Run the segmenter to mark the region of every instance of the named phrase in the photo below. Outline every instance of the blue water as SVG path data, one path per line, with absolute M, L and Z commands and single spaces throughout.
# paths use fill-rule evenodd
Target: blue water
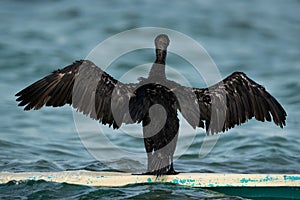
M 175 167 L 178 171 L 187 172 L 236 173 L 300 173 L 300 136 L 299 132 L 300 118 L 300 13 L 300 0 L 276 1 L 238 1 L 234 0 L 223 2 L 215 0 L 211 1 L 179 1 L 165 2 L 156 0 L 144 2 L 140 1 L 69 1 L 65 0 L 45 1 L 30 0 L 26 1 L 12 0 L 1 0 L 0 5 L 0 116 L 0 171 L 20 172 L 25 171 L 60 171 L 73 169 L 104 170 L 111 170 L 111 168 L 94 158 L 81 143 L 74 123 L 72 109 L 67 106 L 58 109 L 44 108 L 38 111 L 25 112 L 16 104 L 14 94 L 28 85 L 56 69 L 67 65 L 78 59 L 84 58 L 98 43 L 119 32 L 138 27 L 160 27 L 172 29 L 184 33 L 199 42 L 208 52 L 224 77 L 235 71 L 242 71 L 266 87 L 278 100 L 288 112 L 287 125 L 283 130 L 271 123 L 263 123 L 252 120 L 248 123 L 222 134 L 213 150 L 204 158 L 197 158 L 204 136 L 204 131 L 199 128 L 197 136 L 188 151 L 175 162 Z M 171 185 L 145 185 L 111 188 L 86 187 L 66 184 L 28 181 L 17 184 L 13 182 L 0 185 L 0 198 L 31 199 L 66 198 L 71 199 L 97 199 L 102 198 L 121 199 L 125 198 L 142 199 L 194 199 L 198 198 L 221 199 L 243 199 L 202 189 L 184 188 Z M 143 61 L 139 54 L 133 54 L 117 63 L 115 74 L 124 69 L 122 65 L 128 67 L 142 64 L 135 61 Z M 129 168 L 135 158 L 115 160 L 116 165 Z M 144 151 L 142 145 L 135 140 L 125 140 L 124 147 L 138 147 L 140 151 Z M 146 51 L 145 61 L 149 62 L 154 56 L 152 51 Z M 192 85 L 201 87 L 195 80 Z M 140 171 L 146 170 L 141 166 Z

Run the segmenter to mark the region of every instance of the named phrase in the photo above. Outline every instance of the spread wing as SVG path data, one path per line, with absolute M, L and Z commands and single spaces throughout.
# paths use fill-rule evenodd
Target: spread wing
M 183 90 L 192 90 L 196 96 L 196 101 L 192 104 L 199 107 L 198 124 L 195 124 L 195 117 L 190 117 L 196 115 L 183 115 L 192 126 L 196 126 L 206 128 L 206 132 L 212 134 L 224 131 L 234 127 L 235 125 L 239 125 L 254 117 L 260 121 L 270 121 L 273 119 L 274 123 L 282 128 L 285 124 L 287 114 L 283 108 L 274 97 L 267 92 L 264 87 L 255 82 L 249 78 L 243 73 L 239 72 L 235 72 L 220 82 L 208 88 L 186 88 Z
M 124 84 L 116 80 L 107 73 L 103 71 L 90 61 L 86 60 L 80 60 L 64 68 L 54 71 L 49 75 L 39 80 L 16 94 L 18 96 L 19 106 L 25 106 L 24 110 L 39 109 L 43 106 L 51 106 L 55 107 L 62 106 L 66 104 L 70 104 L 76 109 L 86 115 L 105 124 L 113 125 L 113 128 L 118 128 L 123 123 L 132 123 L 129 113 L 125 108 L 128 108 L 129 100 L 132 95 L 135 88 L 135 84 Z

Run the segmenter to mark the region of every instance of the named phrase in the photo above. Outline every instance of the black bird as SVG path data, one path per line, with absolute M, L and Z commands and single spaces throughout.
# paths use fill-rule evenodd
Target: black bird
M 118 128 L 123 124 L 142 122 L 145 147 L 148 159 L 148 166 L 146 174 L 162 175 L 171 174 L 177 174 L 173 166 L 173 156 L 176 146 L 178 136 L 179 122 L 177 115 L 178 109 L 193 128 L 199 127 L 205 128 L 208 135 L 222 132 L 241 124 L 254 117 L 260 121 L 269 121 L 273 119 L 274 123 L 282 128 L 285 124 L 287 114 L 277 100 L 266 91 L 264 87 L 253 81 L 241 72 L 235 72 L 220 82 L 207 88 L 193 88 L 182 86 L 166 78 L 165 69 L 165 63 L 169 39 L 167 35 L 161 34 L 155 38 L 156 59 L 152 66 L 148 78 L 140 78 L 137 84 L 127 84 L 119 82 L 96 66 L 93 62 L 86 60 L 77 61 L 65 68 L 54 71 L 49 75 L 39 80 L 16 94 L 20 106 L 25 106 L 24 110 L 40 109 L 43 105 L 57 107 L 69 104 L 79 111 L 104 124 Z

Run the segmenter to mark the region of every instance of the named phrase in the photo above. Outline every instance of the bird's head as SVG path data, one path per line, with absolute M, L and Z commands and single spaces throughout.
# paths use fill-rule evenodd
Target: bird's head
M 170 41 L 167 35 L 165 34 L 162 34 L 158 35 L 155 39 L 155 45 L 156 49 L 164 50 L 166 51 Z

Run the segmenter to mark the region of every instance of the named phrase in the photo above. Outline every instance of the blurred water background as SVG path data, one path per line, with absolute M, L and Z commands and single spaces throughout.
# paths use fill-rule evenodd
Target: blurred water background
M 278 100 L 288 112 L 287 125 L 283 130 L 271 123 L 261 123 L 253 120 L 226 133 L 221 135 L 214 149 L 206 157 L 199 159 L 198 154 L 205 133 L 200 128 L 194 142 L 188 151 L 175 162 L 175 167 L 178 171 L 189 172 L 240 173 L 300 173 L 300 135 L 299 131 L 300 119 L 300 25 L 300 0 L 275 1 L 271 0 L 261 1 L 242 1 L 232 0 L 224 2 L 216 0 L 208 1 L 158 1 L 124 1 L 114 0 L 110 1 L 26 0 L 1 0 L 0 5 L 0 122 L 0 171 L 20 172 L 25 171 L 60 171 L 73 169 L 104 170 L 111 170 L 111 168 L 96 160 L 85 148 L 81 142 L 75 127 L 71 107 L 67 106 L 59 109 L 45 108 L 38 111 L 25 112 L 17 105 L 14 95 L 21 89 L 54 70 L 67 65 L 78 59 L 84 58 L 98 43 L 119 32 L 138 27 L 160 27 L 172 29 L 184 33 L 199 42 L 208 52 L 224 77 L 235 71 L 242 71 L 267 88 Z M 12 183 L 0 185 L 0 198 L 31 199 L 65 198 L 72 199 L 87 199 L 110 198 L 115 199 L 132 198 L 140 199 L 144 198 L 155 199 L 162 197 L 168 199 L 193 199 L 197 198 L 220 199 L 243 199 L 201 189 L 176 187 L 171 185 L 145 185 L 114 188 L 97 188 L 56 183 L 36 182 L 29 181 L 18 184 Z M 142 58 L 137 53 L 120 59 L 111 74 L 124 73 L 132 66 L 153 61 L 154 51 L 147 51 Z M 116 161 L 117 165 L 127 169 L 134 160 L 122 159 Z M 128 147 L 137 146 L 136 140 L 126 140 L 123 145 Z M 176 65 L 169 56 L 167 63 Z M 194 86 L 200 87 L 199 82 L 192 82 Z M 139 144 L 140 151 L 144 151 L 143 144 Z

